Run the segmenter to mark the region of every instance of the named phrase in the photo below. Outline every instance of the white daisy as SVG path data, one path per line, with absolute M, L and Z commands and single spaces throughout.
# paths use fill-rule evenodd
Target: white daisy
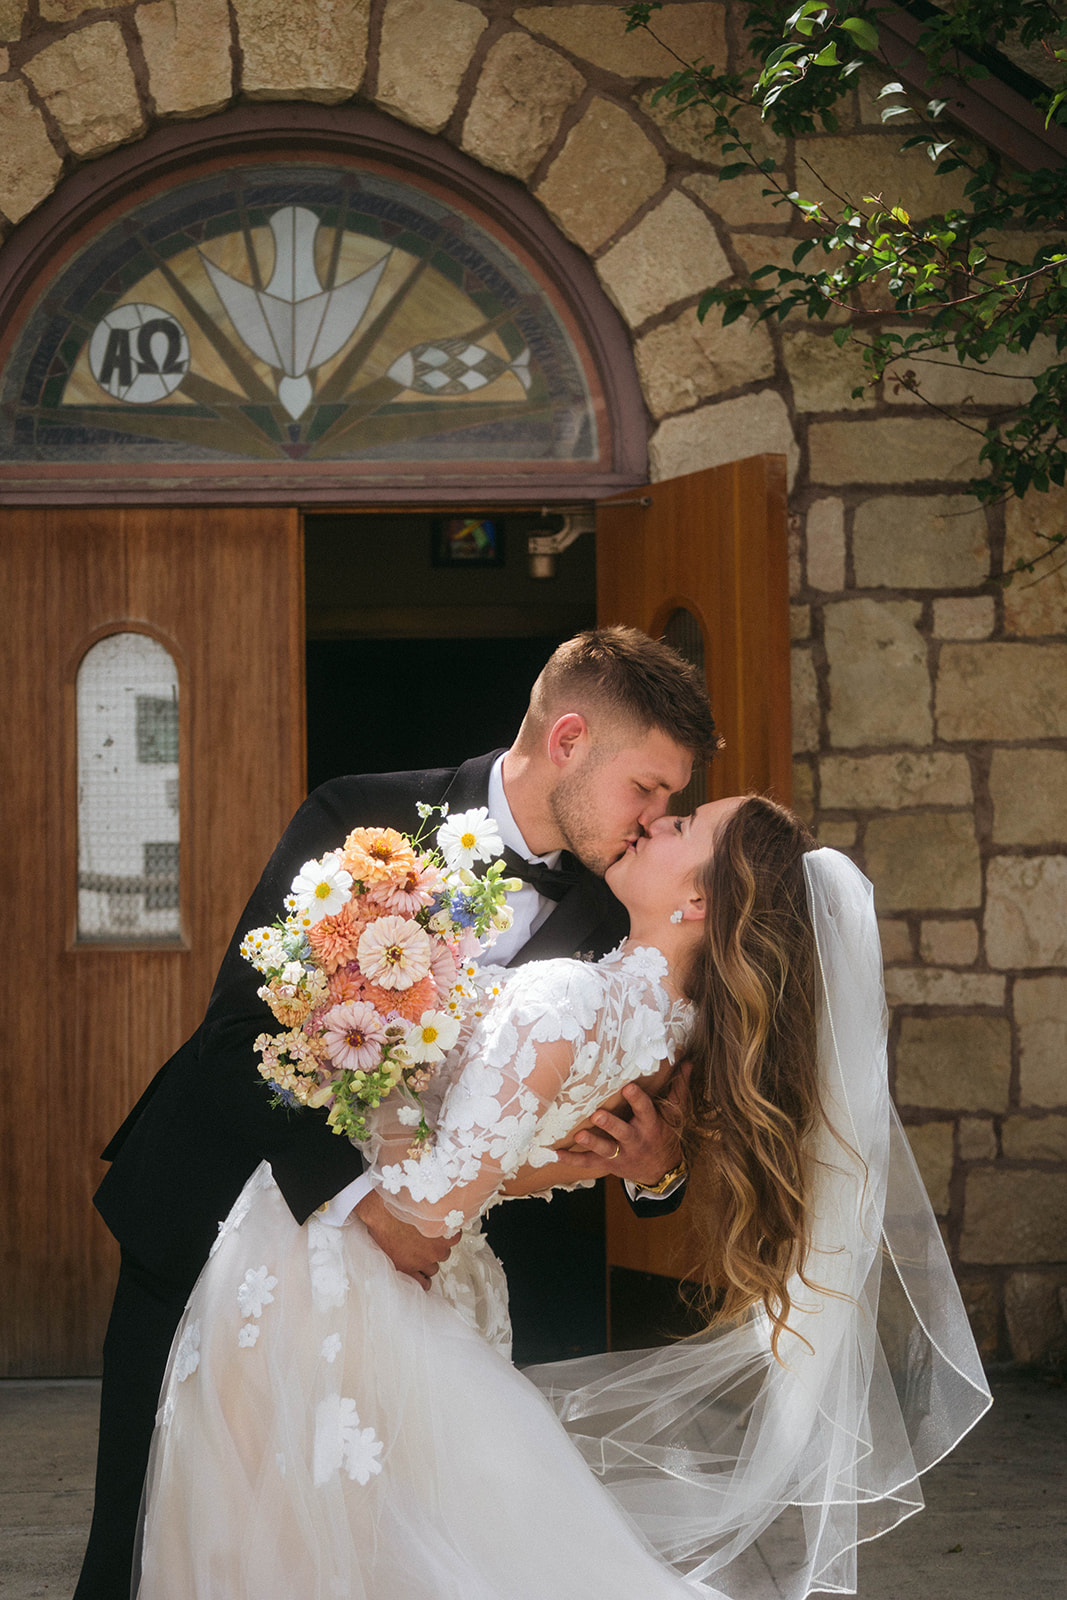
M 311 917 L 316 922 L 324 916 L 336 914 L 351 897 L 352 875 L 340 865 L 340 856 L 334 852 L 328 852 L 320 861 L 312 860 L 305 862 L 292 884 L 292 893 L 299 911 Z
M 503 844 L 496 823 L 490 818 L 486 807 L 479 807 L 449 817 L 438 831 L 437 841 L 448 866 L 453 871 L 471 868 L 476 861 L 492 861 L 502 852 Z

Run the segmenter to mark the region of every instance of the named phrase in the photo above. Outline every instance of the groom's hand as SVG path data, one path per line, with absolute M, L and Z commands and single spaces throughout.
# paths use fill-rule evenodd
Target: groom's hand
M 615 1176 L 630 1183 L 654 1185 L 681 1162 L 682 1154 L 679 1132 L 681 1124 L 681 1103 L 684 1096 L 684 1076 L 680 1073 L 662 1099 L 654 1100 L 636 1084 L 627 1085 L 623 1092 L 632 1113 L 629 1121 L 602 1110 L 595 1113 L 591 1119 L 595 1126 L 577 1132 L 574 1146 L 561 1154 L 561 1160 L 584 1177 Z
M 374 1241 L 400 1272 L 412 1277 L 428 1291 L 431 1279 L 442 1262 L 446 1260 L 459 1234 L 438 1238 L 427 1238 L 413 1226 L 399 1221 L 388 1210 L 378 1193 L 373 1190 L 354 1207 L 354 1213 L 367 1229 Z

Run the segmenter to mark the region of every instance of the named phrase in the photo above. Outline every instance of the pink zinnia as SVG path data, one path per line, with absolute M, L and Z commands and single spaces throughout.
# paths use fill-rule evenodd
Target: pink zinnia
M 356 1001 L 331 1008 L 324 1016 L 325 1042 L 330 1058 L 337 1068 L 367 1071 L 377 1066 L 385 1039 L 383 1023 L 373 1006 L 363 1001 Z
M 420 858 L 401 880 L 377 885 L 370 891 L 370 898 L 378 902 L 390 913 L 410 917 L 431 903 L 441 880 L 440 871 L 427 858 Z
M 365 928 L 358 943 L 358 957 L 360 966 L 367 979 L 385 989 L 405 991 L 429 973 L 433 944 L 431 938 L 415 921 L 387 914 Z

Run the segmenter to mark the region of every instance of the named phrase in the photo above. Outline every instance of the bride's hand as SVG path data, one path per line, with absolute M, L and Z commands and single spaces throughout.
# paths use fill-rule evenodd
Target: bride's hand
M 426 1237 L 416 1228 L 393 1217 L 376 1191 L 372 1191 L 354 1207 L 354 1213 L 365 1226 L 376 1244 L 389 1258 L 398 1271 L 412 1277 L 428 1291 L 432 1277 L 449 1254 L 458 1237 L 458 1233 L 445 1237 Z

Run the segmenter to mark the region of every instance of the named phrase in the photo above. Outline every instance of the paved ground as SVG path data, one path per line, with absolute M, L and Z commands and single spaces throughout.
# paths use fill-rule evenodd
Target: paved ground
M 1006 1375 L 994 1381 L 995 1406 L 950 1459 L 927 1475 L 927 1510 L 860 1552 L 860 1600 L 1064 1600 L 1067 1595 L 1067 1385 L 1038 1377 Z M 70 1600 L 90 1519 L 98 1385 L 91 1381 L 0 1382 L 0 1600 Z

